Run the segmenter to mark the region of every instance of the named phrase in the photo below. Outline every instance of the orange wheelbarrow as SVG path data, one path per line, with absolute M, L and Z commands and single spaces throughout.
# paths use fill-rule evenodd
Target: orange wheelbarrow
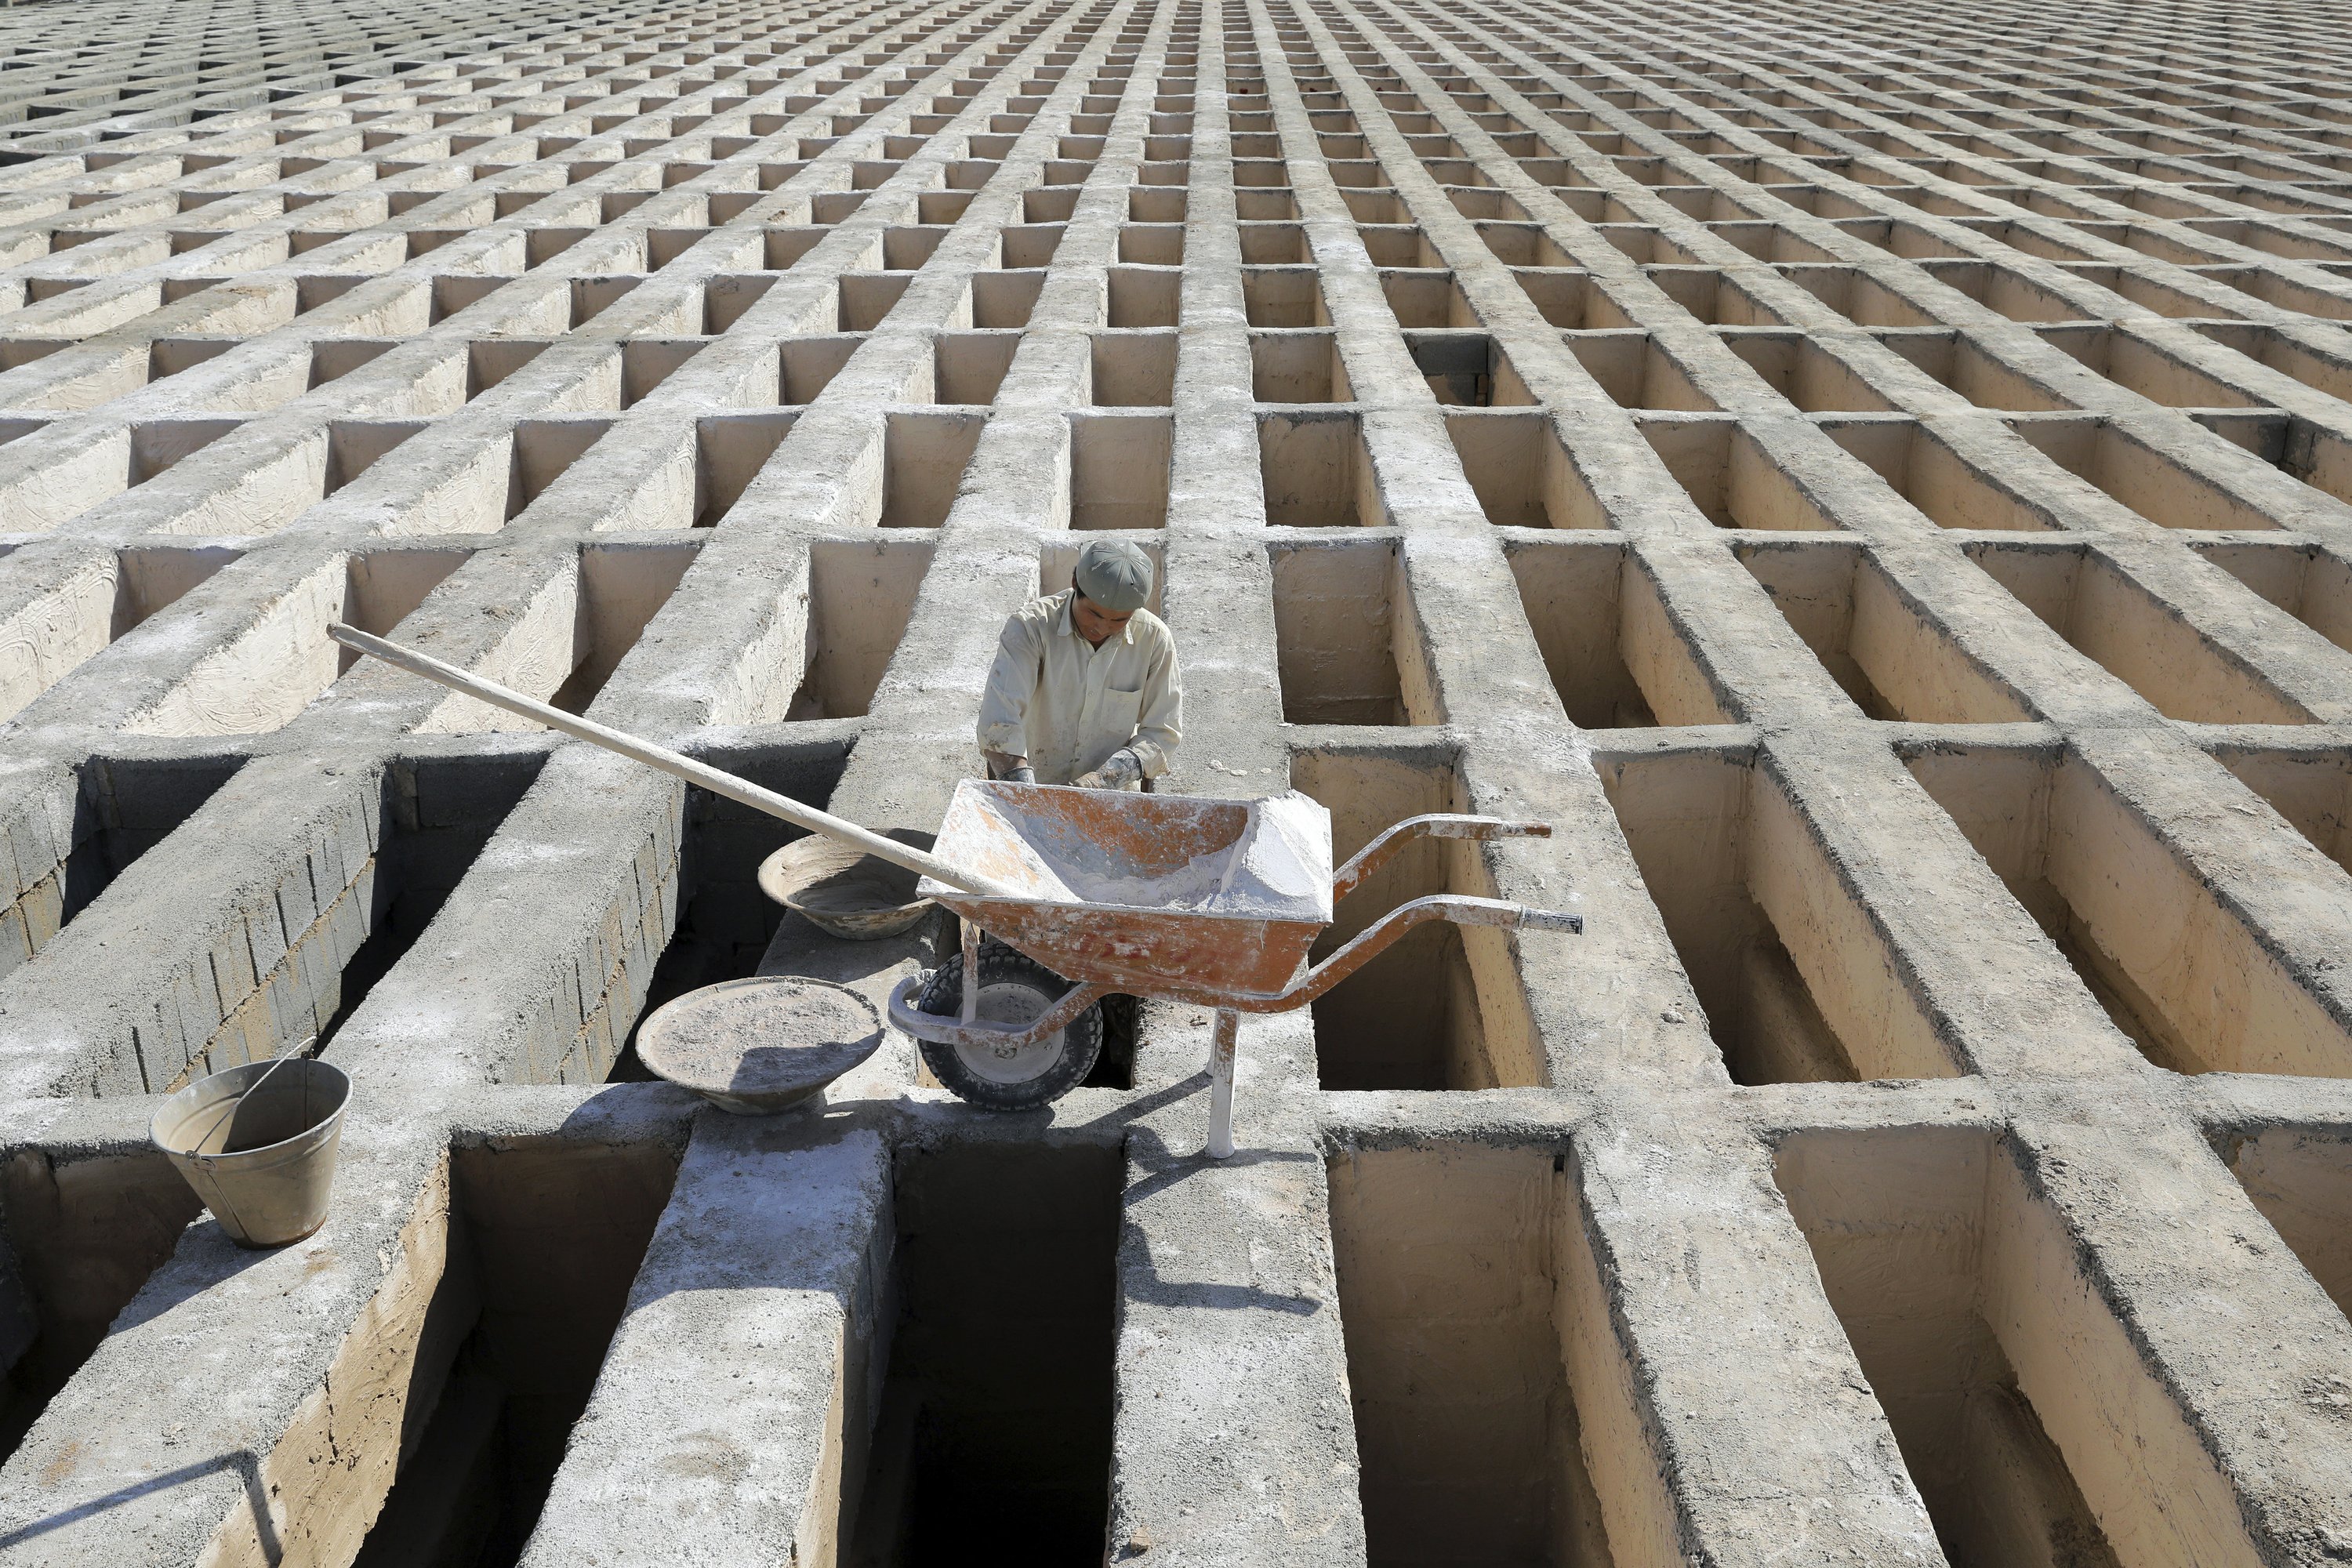
M 1549 824 L 1445 814 L 1417 816 L 1390 827 L 1333 874 L 1328 812 L 1302 795 L 1242 801 L 970 781 L 959 784 L 932 853 L 999 889 L 979 894 L 926 878 L 918 888 L 960 917 L 962 963 L 902 980 L 889 997 L 889 1021 L 917 1039 L 933 1074 L 963 1100 L 1013 1110 L 1043 1105 L 1076 1086 L 1092 1066 L 1101 1032 L 1095 1005 L 1114 993 L 1213 1008 L 1208 1153 L 1222 1158 L 1232 1153 L 1232 1092 L 1239 1015 L 1286 1011 L 1310 1004 L 1418 924 L 1430 921 L 1579 933 L 1581 917 L 1477 897 L 1436 894 L 1401 904 L 1311 968 L 1306 958 L 1341 900 L 1409 843 L 1422 837 L 1483 839 L 1549 836 Z M 983 949 L 982 931 L 1003 947 Z

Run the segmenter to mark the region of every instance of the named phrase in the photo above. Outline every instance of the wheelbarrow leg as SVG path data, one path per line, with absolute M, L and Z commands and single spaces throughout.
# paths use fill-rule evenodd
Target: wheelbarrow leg
M 978 972 L 981 932 L 972 922 L 960 918 L 962 978 L 961 995 L 961 1022 L 968 1026 L 976 1020 L 979 992 Z
M 1234 1152 L 1232 1121 L 1234 1077 L 1239 1016 L 1234 1010 L 1220 1008 L 1215 1011 L 1210 1061 L 1211 1098 L 1206 1152 L 1211 1158 L 1225 1159 Z

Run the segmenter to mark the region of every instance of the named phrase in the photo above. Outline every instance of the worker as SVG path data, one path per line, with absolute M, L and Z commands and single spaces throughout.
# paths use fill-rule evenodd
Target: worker
M 1124 790 L 1166 773 L 1181 739 L 1182 691 L 1172 637 L 1166 624 L 1145 608 L 1153 585 L 1153 563 L 1139 544 L 1096 539 L 1081 550 L 1069 589 L 1033 600 L 1007 619 L 977 717 L 978 740 L 992 779 Z

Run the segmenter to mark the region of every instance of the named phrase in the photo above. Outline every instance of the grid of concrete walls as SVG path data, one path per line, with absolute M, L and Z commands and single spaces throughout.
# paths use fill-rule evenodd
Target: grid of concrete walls
M 0 15 L 0 1563 L 1028 1563 L 2286 1564 L 2352 1550 L 2352 50 L 2336 5 L 1809 5 L 1759 0 L 763 0 L 387 6 L 113 1 Z M 718 979 L 807 973 L 883 996 L 940 935 L 844 944 L 765 905 L 751 876 L 780 825 L 342 652 L 325 627 L 351 621 L 879 827 L 930 828 L 976 761 L 971 721 L 998 626 L 1102 529 L 1151 550 L 1192 693 L 1173 789 L 1233 797 L 1298 787 L 1330 807 L 1342 855 L 1415 811 L 1469 810 L 1555 823 L 1551 840 L 1417 848 L 1358 892 L 1323 951 L 1400 899 L 1450 890 L 1582 910 L 1582 938 L 1428 929 L 1307 1011 L 1244 1026 L 1236 1158 L 1203 1161 L 1205 1015 L 1147 1004 L 1094 1080 L 1044 1115 L 991 1117 L 931 1087 L 902 1039 L 799 1118 L 732 1120 L 645 1077 L 629 1042 L 652 1005 Z M 144 1142 L 154 1098 L 211 1070 L 318 1051 L 357 1081 L 329 1225 L 278 1253 L 237 1252 Z

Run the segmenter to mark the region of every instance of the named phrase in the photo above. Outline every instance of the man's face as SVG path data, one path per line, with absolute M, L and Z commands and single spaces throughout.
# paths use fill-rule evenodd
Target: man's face
M 1131 619 L 1132 612 L 1118 613 L 1105 610 L 1087 598 L 1081 590 L 1076 590 L 1074 582 L 1071 611 L 1073 625 L 1091 645 L 1097 646 L 1123 630 Z

